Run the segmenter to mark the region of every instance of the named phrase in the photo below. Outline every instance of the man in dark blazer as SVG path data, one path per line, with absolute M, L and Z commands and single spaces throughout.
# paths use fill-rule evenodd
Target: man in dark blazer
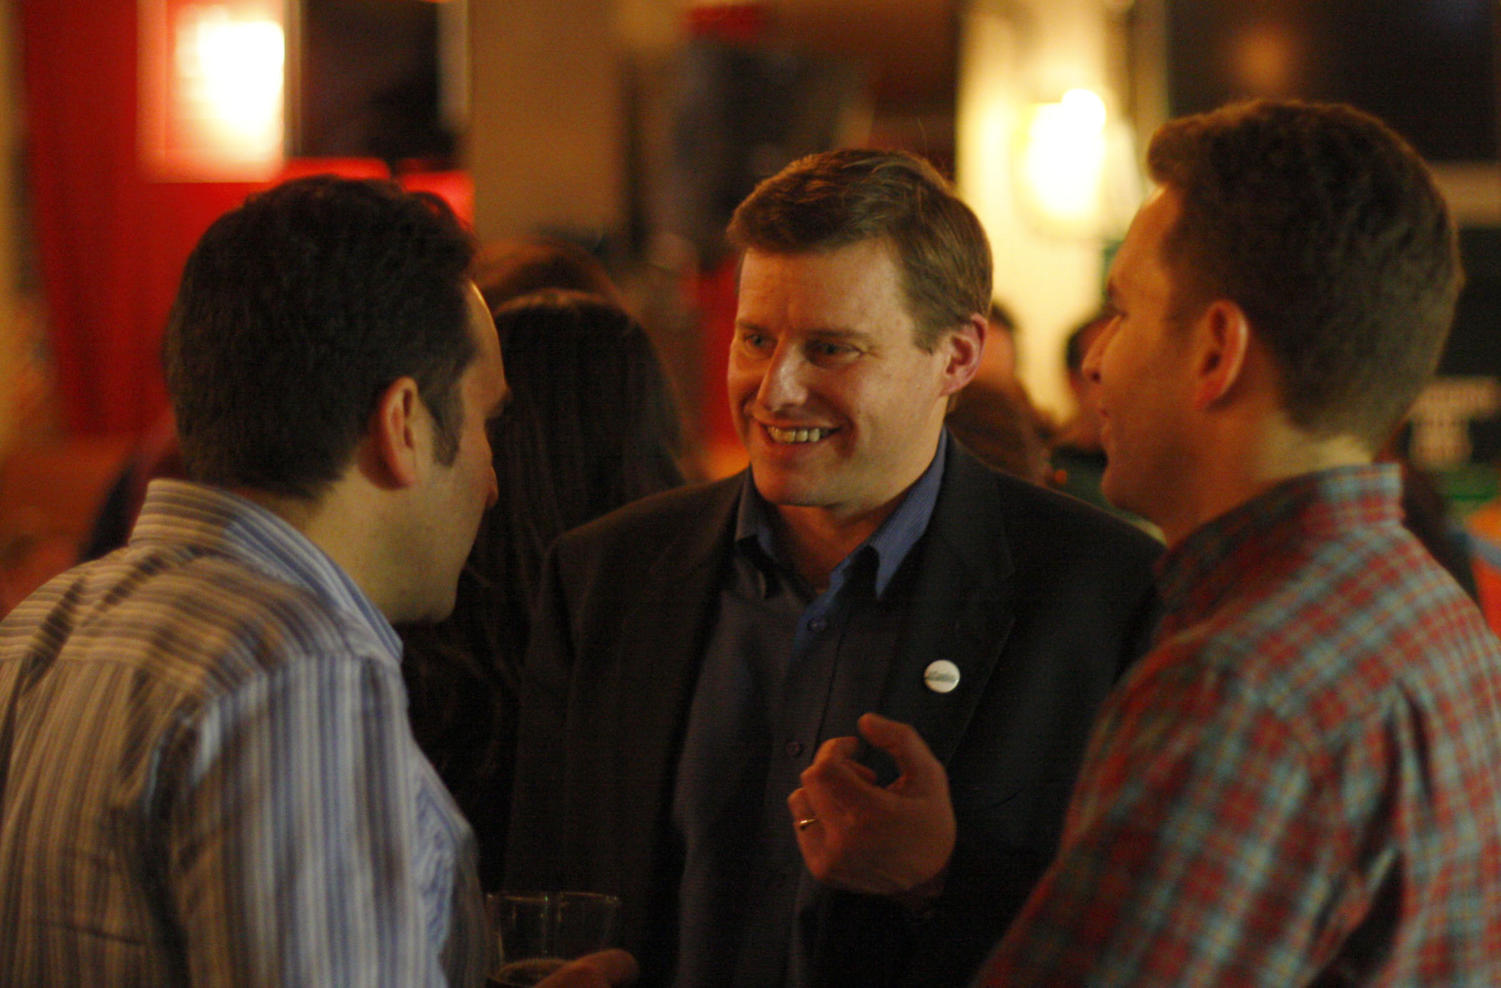
M 964 984 L 1000 935 L 1052 855 L 1093 712 L 1150 632 L 1152 540 L 1078 501 L 987 470 L 944 432 L 943 413 L 979 364 L 991 287 L 990 250 L 976 218 L 927 164 L 902 152 L 840 151 L 801 160 L 761 185 L 737 211 L 729 234 L 743 253 L 735 335 L 728 376 L 732 408 L 752 466 L 735 478 L 651 497 L 564 536 L 548 556 L 526 668 L 508 872 L 510 886 L 612 891 L 623 899 L 620 943 L 638 955 L 646 985 Z M 788 817 L 787 800 L 823 742 L 853 733 L 866 710 L 911 726 L 945 767 L 953 812 L 946 831 L 881 830 L 892 822 Z M 888 732 L 872 736 L 860 759 L 897 801 L 914 785 Z M 795 828 L 808 828 L 835 857 L 804 862 Z

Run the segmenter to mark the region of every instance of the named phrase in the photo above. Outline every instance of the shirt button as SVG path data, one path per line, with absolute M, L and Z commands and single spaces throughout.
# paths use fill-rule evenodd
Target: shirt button
M 800 756 L 804 749 L 803 744 L 796 740 L 788 740 L 785 745 L 785 751 L 789 757 L 796 757 Z
M 827 628 L 828 624 L 827 619 L 820 617 L 812 619 L 809 623 L 810 629 L 815 632 L 821 633 Z

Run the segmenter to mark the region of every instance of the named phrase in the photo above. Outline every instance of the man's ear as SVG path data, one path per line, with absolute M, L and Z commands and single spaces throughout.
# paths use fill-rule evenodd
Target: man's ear
M 419 420 L 427 414 L 416 382 L 410 377 L 400 377 L 381 393 L 371 417 L 367 438 L 372 464 L 383 480 L 397 487 L 410 487 L 421 478 L 422 451 L 425 447 L 422 432 L 429 425 Z
M 969 383 L 978 371 L 983 354 L 987 324 L 985 317 L 977 313 L 971 315 L 967 321 L 948 333 L 945 339 L 948 357 L 944 370 L 944 383 L 942 393 L 947 395 L 956 393 Z
M 1246 369 L 1246 359 L 1251 343 L 1251 330 L 1248 318 L 1238 304 L 1226 299 L 1217 299 L 1209 304 L 1197 319 L 1194 329 L 1194 407 L 1205 409 L 1223 401 L 1241 381 Z

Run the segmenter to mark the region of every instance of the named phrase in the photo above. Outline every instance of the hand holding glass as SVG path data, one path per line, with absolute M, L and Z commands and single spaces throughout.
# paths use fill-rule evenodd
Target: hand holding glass
M 615 896 L 588 892 L 517 893 L 502 892 L 487 896 L 486 903 L 497 953 L 489 980 L 490 988 L 529 988 L 570 960 L 608 947 L 613 937 L 619 901 Z

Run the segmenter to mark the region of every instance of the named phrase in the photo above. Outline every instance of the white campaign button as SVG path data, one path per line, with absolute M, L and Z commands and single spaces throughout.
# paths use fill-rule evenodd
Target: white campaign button
M 936 660 L 928 665 L 924 672 L 924 683 L 932 691 L 938 693 L 947 693 L 953 691 L 960 682 L 960 672 L 958 668 L 953 662 L 946 660 Z

